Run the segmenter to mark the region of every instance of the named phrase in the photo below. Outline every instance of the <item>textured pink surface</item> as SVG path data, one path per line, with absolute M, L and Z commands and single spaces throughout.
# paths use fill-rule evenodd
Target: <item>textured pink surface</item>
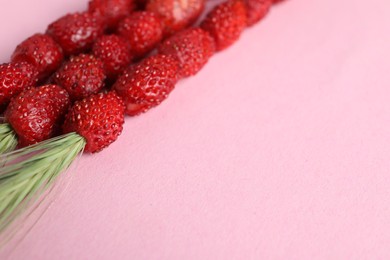
M 199 75 L 181 82 L 168 101 L 147 114 L 126 120 L 125 131 L 116 144 L 98 155 L 83 157 L 77 172 L 65 193 L 54 204 L 10 256 L 9 259 L 299 259 L 390 259 L 390 72 L 389 0 L 328 0 L 324 1 L 292 0 L 275 7 L 264 22 L 246 31 L 235 46 L 215 56 Z M 5 62 L 16 44 L 34 32 L 43 30 L 50 21 L 67 11 L 81 10 L 86 4 L 84 0 L 53 1 L 49 0 L 16 0 L 3 2 L 0 10 L 1 60 Z

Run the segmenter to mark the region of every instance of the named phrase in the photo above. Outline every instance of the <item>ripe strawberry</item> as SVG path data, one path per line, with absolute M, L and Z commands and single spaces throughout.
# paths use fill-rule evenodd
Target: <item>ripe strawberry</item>
M 118 25 L 119 21 L 127 16 L 135 9 L 135 5 L 134 0 L 91 0 L 89 3 L 89 12 L 101 16 L 104 20 L 107 25 L 110 29 L 114 29 Z
M 12 97 L 16 96 L 25 89 L 36 85 L 37 81 L 37 77 L 38 73 L 34 66 L 26 62 L 16 63 L 4 64 L 0 65 L 0 113 L 4 110 L 10 101 Z
M 54 85 L 48 85 L 35 88 L 31 88 L 24 91 L 11 101 L 5 113 L 6 120 L 12 127 L 18 137 L 19 145 L 23 147 L 37 143 L 52 137 L 56 132 L 70 104 L 69 96 L 65 90 L 58 86 Z
M 243 30 L 246 26 L 246 12 L 244 3 L 236 0 L 232 0 L 218 5 L 210 12 L 202 23 L 201 26 L 203 29 L 209 32 L 216 42 L 216 47 L 217 51 L 223 50 L 231 45 L 238 40 Z
M 164 31 L 164 35 L 168 36 L 187 27 L 196 21 L 202 12 L 204 8 L 205 0 L 149 0 L 146 9 L 159 15 L 161 18 L 165 26 Z
M 58 69 L 61 64 L 63 60 L 63 55 L 61 47 L 48 35 L 42 34 L 35 34 L 24 41 L 18 45 L 12 56 L 12 61 L 15 62 L 25 61 L 30 63 L 35 66 L 39 73 L 39 78 L 42 79 L 48 76 Z
M 250 26 L 254 25 L 256 23 L 266 16 L 266 15 L 269 11 L 274 1 L 270 0 L 244 0 L 245 6 L 246 4 L 247 18 L 247 25 Z
M 113 79 L 123 72 L 124 69 L 128 66 L 132 59 L 129 43 L 121 37 L 116 35 L 105 35 L 98 39 L 95 43 L 93 47 L 93 55 L 98 58 L 103 62 L 104 66 L 104 71 L 108 78 Z
M 162 39 L 162 24 L 160 20 L 154 13 L 143 11 L 139 12 L 135 12 L 128 17 L 123 20 L 119 25 L 118 29 L 118 33 L 123 37 L 130 43 L 132 52 L 136 57 L 142 57 L 153 49 Z
M 205 31 L 199 28 L 191 28 L 180 32 L 172 36 L 166 40 L 158 47 L 159 53 L 168 55 L 170 54 L 178 58 L 180 65 L 179 73 L 180 77 L 187 77 L 196 74 L 208 61 L 210 57 L 214 54 L 215 48 L 215 43 L 211 36 Z
M 92 94 L 99 92 L 103 88 L 105 79 L 104 68 L 103 62 L 91 55 L 83 54 L 78 56 L 74 56 L 60 68 L 54 76 L 54 82 L 62 87 L 67 90 L 72 100 L 72 101 L 81 99 L 87 97 Z
M 68 55 L 72 55 L 87 51 L 91 48 L 93 43 L 99 36 L 103 34 L 104 26 L 101 18 L 99 18 L 95 15 L 85 12 L 83 13 L 78 13 L 70 14 L 66 15 L 54 22 L 48 26 L 47 33 L 62 47 L 65 54 Z
M 66 119 L 63 128 L 64 133 L 76 132 L 85 138 L 87 143 L 85 149 L 85 151 L 93 153 L 100 151 L 115 141 L 122 132 L 124 121 L 124 112 L 125 108 L 122 100 L 113 90 L 112 92 L 95 94 L 85 99 L 76 102 L 66 116 Z
M 159 54 L 145 59 L 138 64 L 132 66 L 126 71 L 122 75 L 116 82 L 113 87 L 125 102 L 126 108 L 126 113 L 131 116 L 134 116 L 147 111 L 151 108 L 158 105 L 168 97 L 169 93 L 173 90 L 177 80 L 177 75 L 179 67 L 177 59 L 171 56 Z

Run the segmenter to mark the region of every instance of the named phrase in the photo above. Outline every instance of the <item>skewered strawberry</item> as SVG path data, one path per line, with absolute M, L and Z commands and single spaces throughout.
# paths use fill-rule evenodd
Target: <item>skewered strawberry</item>
M 217 51 L 223 50 L 231 45 L 238 40 L 247 23 L 246 16 L 246 11 L 244 3 L 238 0 L 232 0 L 221 4 L 217 6 L 210 12 L 202 23 L 201 28 L 209 32 L 216 42 L 216 47 Z
M 0 176 L 0 234 L 29 206 L 29 202 L 36 202 L 40 197 L 83 150 L 94 153 L 99 151 L 114 142 L 121 133 L 124 121 L 124 111 L 129 115 L 136 115 L 162 103 L 173 89 L 179 76 L 195 74 L 203 65 L 211 51 L 196 55 L 195 52 L 202 50 L 202 45 L 208 46 L 210 42 L 195 29 L 182 33 L 159 50 L 171 55 L 158 54 L 130 67 L 113 86 L 114 90 L 108 93 L 93 94 L 89 97 L 76 102 L 68 114 L 63 128 L 65 135 L 24 148 L 16 153 L 7 154 Z M 88 51 L 98 36 L 103 30 L 96 13 L 92 14 L 83 13 L 65 16 L 49 26 L 48 32 L 62 47 L 66 55 Z M 200 26 L 211 35 L 216 43 L 216 49 L 221 50 L 228 47 L 236 41 L 247 24 L 246 15 L 253 11 L 259 16 L 258 10 L 244 4 L 243 0 L 229 0 L 214 9 Z M 103 63 L 92 56 L 83 55 L 71 59 L 56 75 L 55 80 L 60 80 L 65 88 L 69 89 L 76 99 L 100 90 L 104 78 Z M 186 11 L 191 10 L 191 4 L 184 0 L 150 0 L 153 2 L 168 3 L 155 9 L 164 20 L 167 34 L 178 29 L 183 21 L 190 23 Z M 20 94 L 22 98 L 11 102 L 20 102 L 20 106 L 11 105 L 7 114 L 10 120 L 14 111 L 16 121 L 26 117 L 49 102 L 55 109 L 61 106 L 61 102 L 55 102 L 56 98 L 52 96 L 39 102 L 33 97 L 26 94 L 37 90 L 32 88 Z M 21 68 L 33 68 L 29 63 L 10 68 L 6 65 L 0 66 L 0 93 L 6 93 L 1 98 L 9 98 L 9 93 L 20 88 L 20 82 L 25 83 L 25 78 L 20 77 Z M 38 117 L 18 123 L 28 134 L 31 129 L 39 129 L 40 124 L 51 118 L 38 113 Z M 139 26 L 140 33 L 134 33 L 129 41 L 137 47 L 143 44 L 135 39 L 147 33 L 141 30 L 148 26 Z M 7 124 L 0 124 L 0 139 L 4 133 L 14 132 Z M 24 138 L 28 142 L 35 142 L 37 137 L 31 134 L 32 138 Z M 154 37 L 145 38 L 149 44 Z M 173 11 L 174 20 L 169 19 Z M 198 50 L 195 46 L 196 42 L 200 45 Z M 0 151 L 3 146 L 2 140 L 0 142 Z M 246 13 L 245 7 L 252 9 Z M 188 13 L 196 14 L 195 9 Z M 41 92 L 38 96 L 47 97 Z M 35 82 L 34 74 L 30 80 Z M 8 91 L 8 86 L 12 86 L 12 90 Z M 212 49 L 203 46 L 204 50 Z M 192 37 L 191 43 L 186 41 Z M 32 107 L 33 111 L 27 111 Z
M 205 31 L 199 28 L 191 28 L 178 33 L 174 35 L 166 40 L 160 45 L 158 49 L 159 53 L 168 55 L 170 54 L 178 58 L 180 64 L 179 68 L 179 77 L 187 77 L 195 74 L 206 64 L 210 57 L 214 54 L 215 48 L 215 43 L 211 36 Z
M 93 0 L 89 2 L 89 12 L 100 16 L 103 18 L 109 29 L 115 29 L 120 20 L 121 20 L 130 14 L 135 8 L 135 4 L 133 0 Z
M 205 0 L 149 0 L 146 8 L 148 11 L 156 13 L 162 20 L 164 24 L 164 35 L 168 36 L 183 29 L 192 24 L 196 21 L 202 12 L 204 8 Z
M 125 102 L 126 110 L 126 115 L 134 116 L 147 111 L 153 107 L 157 106 L 168 97 L 169 93 L 173 90 L 177 80 L 177 75 L 179 68 L 178 60 L 171 56 L 159 54 L 145 59 L 138 64 L 130 67 L 116 82 L 113 87 Z
M 39 73 L 39 78 L 42 79 L 48 76 L 58 69 L 61 64 L 63 60 L 63 53 L 61 48 L 49 35 L 41 34 L 35 34 L 27 39 L 17 46 L 12 56 L 12 61 L 15 62 L 25 61 L 30 63 L 35 66 Z
M 163 26 L 159 18 L 155 14 L 151 12 L 142 11 L 140 12 L 135 12 L 128 17 L 123 20 L 119 25 L 118 29 L 118 33 L 130 43 L 132 53 L 137 57 L 142 57 L 153 49 L 162 40 Z
M 107 77 L 111 79 L 115 79 L 118 75 L 122 73 L 132 60 L 132 55 L 130 49 L 130 44 L 126 40 L 119 36 L 115 35 L 104 35 L 96 41 L 93 47 L 92 51 L 94 56 L 98 58 L 103 62 L 104 66 L 104 70 Z
M 95 15 L 85 12 L 83 13 L 79 13 L 69 14 L 62 17 L 48 26 L 47 33 L 61 46 L 63 50 L 66 55 L 72 55 L 87 51 L 91 48 L 93 43 L 99 36 L 103 34 L 104 26 L 102 19 Z
M 54 76 L 54 82 L 62 87 L 67 90 L 72 100 L 78 100 L 87 97 L 92 94 L 99 92 L 104 86 L 104 81 L 106 77 L 104 73 L 104 66 L 102 61 L 94 56 L 85 54 L 82 54 L 78 56 L 74 56 L 67 62 L 57 72 Z
M 26 62 L 16 63 L 4 64 L 0 65 L 0 113 L 5 109 L 12 97 L 16 96 L 25 89 L 29 87 L 35 86 L 37 82 L 37 77 L 38 73 L 34 66 Z
M 122 132 L 124 121 L 124 112 L 125 108 L 122 99 L 113 91 L 106 93 L 102 93 L 96 94 L 75 103 L 66 116 L 65 122 L 63 126 L 64 133 L 75 132 L 84 137 L 86 141 L 85 151 L 93 153 L 100 151 L 115 141 Z
M 52 137 L 58 130 L 61 122 L 70 104 L 70 101 L 68 93 L 60 87 L 55 85 L 48 85 L 35 88 L 31 88 L 22 92 L 16 97 L 12 99 L 5 113 L 6 123 L 7 121 L 18 136 L 19 144 L 22 147 L 37 143 Z

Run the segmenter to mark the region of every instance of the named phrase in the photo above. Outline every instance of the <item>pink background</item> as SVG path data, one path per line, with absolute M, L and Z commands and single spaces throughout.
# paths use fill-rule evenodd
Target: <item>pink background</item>
M 158 108 L 140 117 L 127 119 L 124 132 L 118 142 L 100 154 L 83 157 L 67 190 L 56 201 L 27 236 L 10 255 L 9 259 L 241 259 L 390 259 L 390 20 L 388 0 L 291 0 L 275 7 L 264 22 L 246 31 L 235 46 L 215 56 L 198 76 L 180 82 L 169 99 Z M 48 23 L 64 13 L 83 9 L 87 1 L 15 0 L 2 2 L 0 12 L 0 59 L 5 63 L 18 42 L 37 31 L 43 31 Z

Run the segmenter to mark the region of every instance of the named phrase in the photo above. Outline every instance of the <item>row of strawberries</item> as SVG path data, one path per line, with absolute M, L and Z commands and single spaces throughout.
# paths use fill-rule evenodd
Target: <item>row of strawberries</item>
M 45 34 L 36 34 L 21 43 L 12 55 L 11 63 L 0 65 L 0 105 L 5 107 L 10 103 L 5 113 L 6 120 L 17 134 L 20 146 L 26 146 L 46 140 L 59 132 L 61 124 L 63 133 L 76 132 L 85 138 L 87 142 L 85 150 L 89 152 L 97 152 L 116 140 L 122 130 L 125 114 L 132 116 L 140 114 L 159 104 L 168 97 L 179 79 L 196 74 L 207 62 L 214 53 L 230 46 L 239 38 L 242 31 L 263 18 L 275 0 L 230 0 L 218 5 L 211 11 L 197 28 L 183 29 L 197 20 L 204 7 L 204 0 L 151 0 L 146 4 L 146 11 L 134 11 L 137 5 L 131 0 L 91 0 L 88 12 L 67 15 L 50 24 Z M 133 65 L 129 66 L 132 61 L 141 59 L 157 46 L 157 54 L 148 57 Z M 30 87 L 47 82 L 51 84 L 35 88 Z M 111 90 L 107 92 L 101 92 L 105 86 L 110 86 Z

